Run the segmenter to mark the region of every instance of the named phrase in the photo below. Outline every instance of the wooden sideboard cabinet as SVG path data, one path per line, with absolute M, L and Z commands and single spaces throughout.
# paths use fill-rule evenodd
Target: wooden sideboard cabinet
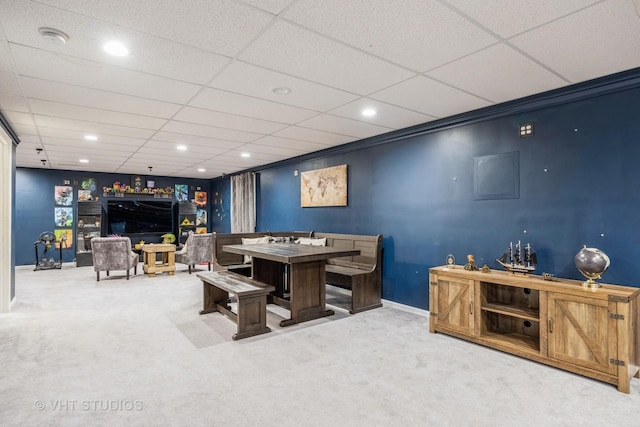
M 514 274 L 503 271 L 482 272 L 465 270 L 461 265 L 454 268 L 440 267 L 430 268 L 430 333 L 440 332 L 616 385 L 619 391 L 629 393 L 631 378 L 639 376 L 640 361 L 638 327 L 640 323 L 639 288 L 605 284 L 597 289 L 583 288 L 580 281 L 564 279 L 553 281 L 543 280 L 542 276 Z

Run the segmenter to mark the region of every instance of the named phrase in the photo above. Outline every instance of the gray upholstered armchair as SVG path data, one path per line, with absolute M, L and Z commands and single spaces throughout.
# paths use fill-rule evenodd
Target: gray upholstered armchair
M 138 255 L 131 250 L 131 242 L 129 237 L 94 237 L 91 242 L 94 270 L 97 274 L 97 281 L 100 281 L 100 272 L 105 270 L 108 277 L 111 270 L 126 270 L 126 277 L 129 281 L 130 269 L 134 268 L 134 275 L 137 274 Z
M 207 262 L 209 272 L 211 269 L 211 264 L 213 257 L 213 234 L 210 233 L 206 234 L 193 234 L 188 237 L 182 250 L 175 253 L 175 261 L 184 264 L 188 265 L 189 274 L 191 274 L 191 268 L 200 263 Z

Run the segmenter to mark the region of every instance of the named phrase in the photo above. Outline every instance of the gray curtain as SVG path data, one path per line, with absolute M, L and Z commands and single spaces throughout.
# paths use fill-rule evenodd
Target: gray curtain
M 243 233 L 254 232 L 256 227 L 255 188 L 255 174 L 251 172 L 240 174 L 231 177 L 231 205 L 230 209 L 231 219 L 231 233 Z

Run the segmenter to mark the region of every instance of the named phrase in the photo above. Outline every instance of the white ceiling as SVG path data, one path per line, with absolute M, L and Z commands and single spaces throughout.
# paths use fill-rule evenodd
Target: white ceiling
M 0 0 L 0 109 L 19 136 L 17 166 L 134 174 L 149 174 L 170 176 L 210 178 L 262 165 L 640 66 L 640 7 L 637 0 L 187 0 L 118 1 L 114 0 Z M 127 57 L 108 56 L 101 45 L 113 37 L 123 41 L 131 52 Z M 70 36 L 64 46 L 40 37 L 39 27 L 54 27 Z M 361 110 L 368 107 L 378 110 L 374 117 L 362 117 Z M 272 92 L 275 87 L 290 87 L 288 96 Z M 98 142 L 84 141 L 87 133 L 98 135 Z M 177 151 L 177 144 L 187 145 L 187 151 Z

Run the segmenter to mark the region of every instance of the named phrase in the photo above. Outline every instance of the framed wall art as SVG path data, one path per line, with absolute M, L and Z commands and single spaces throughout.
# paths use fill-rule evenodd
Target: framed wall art
M 341 165 L 332 167 L 303 172 L 300 174 L 301 184 L 301 207 L 308 207 L 347 206 L 347 165 Z

